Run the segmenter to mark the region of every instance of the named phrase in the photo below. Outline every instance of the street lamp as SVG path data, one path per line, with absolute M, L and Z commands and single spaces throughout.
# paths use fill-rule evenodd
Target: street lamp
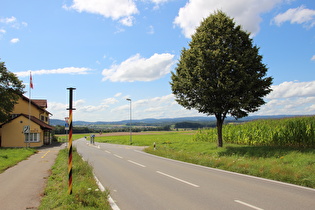
M 129 98 L 125 99 L 130 102 L 130 126 L 129 124 L 130 128 L 130 143 L 132 146 L 132 125 L 131 127 L 132 123 L 132 100 Z

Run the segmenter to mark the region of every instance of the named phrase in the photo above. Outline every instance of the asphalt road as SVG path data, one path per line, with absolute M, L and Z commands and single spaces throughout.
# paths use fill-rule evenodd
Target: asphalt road
M 227 209 L 253 209 L 280 210 L 315 209 L 315 189 L 307 188 L 289 184 L 259 178 L 191 164 L 159 157 L 142 152 L 140 147 L 117 145 L 102 143 L 97 143 L 91 146 L 84 138 L 73 142 L 81 156 L 94 167 L 94 173 L 102 184 L 110 190 L 111 196 L 121 210 L 138 210 L 185 209 L 218 209 L 222 210 Z

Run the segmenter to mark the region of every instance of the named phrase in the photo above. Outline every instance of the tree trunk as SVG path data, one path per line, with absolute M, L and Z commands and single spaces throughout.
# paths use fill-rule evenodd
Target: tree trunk
M 224 119 L 225 117 L 220 114 L 221 115 L 216 115 L 217 122 L 217 126 L 218 142 L 218 147 L 223 147 L 223 142 L 222 131 Z

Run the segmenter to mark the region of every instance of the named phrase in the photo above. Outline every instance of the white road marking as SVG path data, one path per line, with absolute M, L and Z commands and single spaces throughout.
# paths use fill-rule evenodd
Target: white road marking
M 159 171 L 155 171 L 160 174 L 176 180 L 192 186 L 195 187 L 200 187 L 197 185 L 184 180 L 178 178 L 164 173 Z
M 111 152 L 107 150 L 105 150 L 106 153 L 111 154 Z
M 110 195 L 108 195 L 108 200 L 110 204 L 112 209 L 115 210 L 120 210 L 120 209 Z
M 239 200 L 233 200 L 236 202 L 251 208 L 258 210 L 263 210 L 263 209 L 252 205 Z
M 120 210 L 120 209 L 114 201 L 110 195 L 108 195 L 108 200 L 110 205 L 113 210 Z M 104 186 L 102 184 L 98 179 L 94 173 L 94 177 L 99 188 L 103 193 L 105 190 Z
M 124 158 L 118 155 L 114 154 L 114 156 L 118 158 L 122 159 Z
M 142 167 L 146 167 L 146 166 L 139 163 L 135 162 L 131 160 L 128 160 L 128 162 L 129 162 Z

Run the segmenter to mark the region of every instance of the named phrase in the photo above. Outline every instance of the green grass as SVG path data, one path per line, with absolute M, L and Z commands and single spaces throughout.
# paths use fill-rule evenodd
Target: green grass
M 189 132 L 154 132 L 153 134 L 141 135 L 133 135 L 133 145 L 150 146 L 144 150 L 149 153 L 165 157 L 201 165 L 257 176 L 304 186 L 315 188 L 315 151 L 312 149 L 301 149 L 286 147 L 260 146 L 255 146 L 231 144 L 227 144 L 222 148 L 218 148 L 216 144 L 212 142 L 194 141 L 194 135 L 192 135 L 193 130 Z M 124 144 L 130 144 L 129 135 L 127 134 L 123 136 L 108 136 L 98 137 L 94 140 L 101 142 Z M 154 150 L 153 143 L 156 142 L 156 150 Z
M 180 143 L 186 140 L 188 140 L 192 138 L 193 131 L 182 131 L 178 132 L 176 131 L 156 131 L 154 132 L 149 132 L 133 133 L 132 138 L 132 145 L 139 146 L 151 146 L 155 141 L 158 145 L 159 144 Z M 130 144 L 130 136 L 128 132 L 124 134 L 126 135 L 116 136 L 106 136 L 96 137 L 94 140 L 98 142 L 122 144 Z
M 30 156 L 36 152 L 36 150 L 31 148 L 0 148 L 0 173 L 4 172 L 6 169 L 15 165 L 19 162 L 26 159 Z
M 86 162 L 84 162 L 78 154 L 74 148 L 73 153 L 73 190 L 72 196 L 68 194 L 68 149 L 64 149 L 59 152 L 54 165 L 52 168 L 52 173 L 48 180 L 47 184 L 41 204 L 39 209 L 105 209 L 111 209 L 107 199 L 109 193 L 108 191 L 102 192 L 99 190 L 94 179 L 92 171 L 92 167 Z

